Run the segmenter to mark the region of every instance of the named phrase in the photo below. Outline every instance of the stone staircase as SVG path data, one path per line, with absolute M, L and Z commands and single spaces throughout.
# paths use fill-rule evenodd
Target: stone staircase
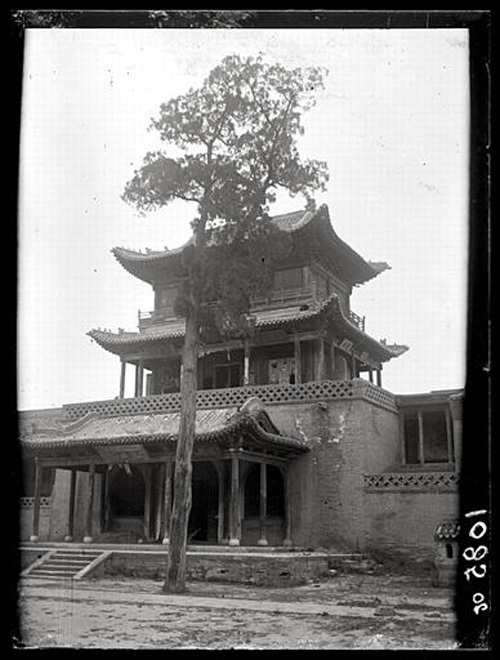
M 69 549 L 54 549 L 46 552 L 37 560 L 22 571 L 21 575 L 38 578 L 65 579 L 71 579 L 78 580 L 88 576 L 89 573 L 95 569 L 111 554 L 109 551 L 95 550 Z

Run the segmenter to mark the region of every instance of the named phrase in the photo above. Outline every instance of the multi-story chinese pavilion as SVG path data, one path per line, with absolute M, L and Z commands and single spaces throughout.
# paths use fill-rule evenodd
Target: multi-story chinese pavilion
M 365 331 L 365 319 L 352 311 L 350 303 L 353 287 L 364 284 L 390 267 L 384 263 L 366 261 L 339 237 L 332 227 L 326 205 L 274 217 L 271 221 L 290 237 L 292 249 L 286 261 L 274 263 L 274 287 L 265 298 L 253 299 L 249 313 L 252 331 L 246 338 L 228 340 L 213 334 L 200 345 L 199 357 L 196 429 L 193 457 L 193 500 L 189 526 L 190 542 L 237 545 L 279 545 L 354 549 L 423 547 L 432 550 L 434 526 L 457 507 L 456 469 L 460 443 L 460 408 L 455 391 L 415 397 L 397 397 L 382 388 L 382 365 L 406 351 L 407 347 L 376 340 Z M 119 396 L 111 400 L 69 404 L 56 411 L 35 411 L 23 414 L 21 436 L 26 468 L 23 535 L 36 539 L 102 541 L 123 538 L 152 542 L 168 542 L 175 446 L 179 425 L 181 358 L 185 321 L 175 315 L 174 303 L 181 276 L 182 247 L 174 250 L 138 252 L 114 247 L 114 257 L 131 274 L 153 286 L 154 311 L 140 312 L 137 332 L 90 330 L 90 338 L 121 361 Z M 135 368 L 134 396 L 125 396 L 127 364 Z M 408 493 L 412 493 L 412 528 L 408 529 Z
M 278 228 L 292 237 L 292 253 L 285 262 L 275 264 L 274 288 L 267 297 L 253 300 L 250 315 L 255 331 L 253 339 L 223 342 L 217 337 L 203 346 L 199 361 L 199 390 L 239 387 L 244 385 L 297 384 L 315 381 L 352 379 L 365 372 L 372 382 L 374 375 L 380 387 L 382 364 L 406 351 L 406 347 L 379 342 L 365 333 L 365 319 L 351 311 L 350 298 L 353 287 L 367 282 L 388 268 L 388 264 L 367 262 L 336 235 L 331 225 L 327 206 L 322 206 L 318 211 L 304 210 L 275 217 L 271 220 Z M 175 316 L 174 305 L 180 276 L 182 248 L 174 250 L 137 252 L 121 248 L 113 249 L 114 256 L 128 272 L 152 286 L 155 298 L 155 310 L 139 314 L 139 331 L 113 333 L 93 329 L 89 334 L 102 347 L 120 357 L 122 368 L 120 386 L 120 398 L 124 396 L 126 364 L 136 365 L 135 396 L 178 391 L 181 371 L 181 354 L 184 332 L 184 319 Z

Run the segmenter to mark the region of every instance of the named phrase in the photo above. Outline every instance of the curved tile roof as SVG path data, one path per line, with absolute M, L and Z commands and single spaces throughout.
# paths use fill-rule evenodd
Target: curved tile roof
M 323 232 L 327 243 L 326 248 L 330 251 L 336 251 L 346 263 L 349 263 L 349 277 L 352 283 L 364 283 L 390 267 L 385 262 L 368 262 L 338 236 L 332 226 L 327 205 L 321 205 L 317 210 L 303 209 L 293 212 L 271 217 L 271 222 L 282 231 L 292 234 L 307 227 L 314 227 Z M 133 275 L 149 283 L 154 283 L 154 269 L 159 266 L 165 266 L 170 263 L 173 257 L 180 255 L 185 248 L 193 243 L 193 236 L 185 244 L 177 248 L 170 250 L 166 248 L 162 251 L 148 249 L 144 252 L 136 251 L 120 247 L 114 247 L 111 251 L 120 264 Z
M 180 420 L 180 412 L 171 412 L 108 416 L 89 415 L 83 424 L 69 424 L 66 430 L 54 429 L 23 437 L 21 443 L 24 449 L 35 453 L 39 450 L 61 449 L 138 444 L 166 444 L 175 442 L 178 435 Z M 303 452 L 309 450 L 303 440 L 282 435 L 272 422 L 262 407 L 255 411 L 249 411 L 243 405 L 241 409 L 234 407 L 196 411 L 196 442 L 230 441 L 243 433 L 264 444 L 279 445 L 296 452 Z
M 267 309 L 251 313 L 251 317 L 255 318 L 255 327 L 261 330 L 265 330 L 291 324 L 295 324 L 327 314 L 335 321 L 340 330 L 350 337 L 354 337 L 356 343 L 364 342 L 379 354 L 382 361 L 397 357 L 408 350 L 407 346 L 394 344 L 390 345 L 376 340 L 361 330 L 344 314 L 337 295 L 334 293 L 319 305 L 305 309 L 297 306 L 278 309 Z M 92 330 L 86 333 L 101 346 L 112 353 L 119 354 L 125 349 L 129 347 L 147 344 L 151 341 L 180 339 L 184 336 L 185 326 L 183 319 L 175 318 L 141 332 L 128 332 L 116 333 L 100 330 Z

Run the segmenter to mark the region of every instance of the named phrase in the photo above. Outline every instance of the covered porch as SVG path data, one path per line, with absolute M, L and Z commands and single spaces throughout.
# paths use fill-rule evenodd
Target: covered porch
M 64 536 L 50 540 L 102 542 L 168 543 L 175 471 L 175 450 L 180 413 L 156 413 L 109 417 L 93 416 L 85 421 L 70 425 L 51 438 L 47 432 L 24 443 L 25 454 L 35 465 L 32 523 L 30 541 L 37 542 L 40 538 L 41 486 L 44 470 L 55 470 L 66 478 L 67 494 L 63 502 Z M 258 401 L 254 399 L 241 407 L 197 411 L 197 429 L 193 453 L 192 502 L 188 533 L 188 543 L 265 546 L 292 546 L 293 531 L 290 524 L 289 463 L 309 449 L 299 440 L 282 436 Z M 85 475 L 85 488 L 76 488 L 81 475 Z

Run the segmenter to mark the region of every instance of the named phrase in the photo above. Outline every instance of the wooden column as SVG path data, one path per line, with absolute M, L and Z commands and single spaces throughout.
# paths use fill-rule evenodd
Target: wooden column
M 382 387 L 382 369 L 381 367 L 376 370 L 376 376 L 377 386 Z
M 449 398 L 449 403 L 452 421 L 453 443 L 453 449 L 455 466 L 455 470 L 458 471 L 461 469 L 462 443 L 462 428 L 463 406 L 463 394 L 454 395 Z
M 372 383 L 373 383 L 373 370 L 371 368 L 368 370 L 369 382 Z
M 334 380 L 335 376 L 336 365 L 335 354 L 335 342 L 332 341 L 331 346 L 330 352 L 331 356 L 331 379 Z
M 137 366 L 136 377 L 136 392 L 135 397 L 143 397 L 144 375 L 144 368 L 142 359 L 140 359 Z
M 354 354 L 352 354 L 351 365 L 352 378 L 357 378 L 356 365 L 356 359 Z
M 86 543 L 91 543 L 93 540 L 92 535 L 93 513 L 94 496 L 95 476 L 95 464 L 89 464 L 88 481 L 88 493 L 87 506 L 85 520 L 85 528 L 83 542 Z
M 301 348 L 299 335 L 297 330 L 294 333 L 294 348 L 295 378 L 295 384 L 299 384 L 302 380 L 301 367 Z
M 42 471 L 43 469 L 39 462 L 38 458 L 35 458 L 35 473 L 34 496 L 33 516 L 32 523 L 32 534 L 29 541 L 35 542 L 39 541 L 40 506 L 41 493 Z
M 150 538 L 151 514 L 151 496 L 152 492 L 151 471 L 151 465 L 147 463 L 144 467 L 145 479 L 145 492 L 144 505 L 143 528 L 144 541 L 148 541 Z
M 317 381 L 321 381 L 324 380 L 325 364 L 325 341 L 323 336 L 320 336 L 317 341 L 318 341 L 318 350 L 317 373 Z
M 136 365 L 135 380 L 135 386 L 134 397 L 138 397 L 142 396 L 142 380 L 143 376 L 142 361 L 138 361 L 140 362 Z
M 171 507 L 172 505 L 172 473 L 173 463 L 171 458 L 167 458 L 165 462 L 165 471 L 164 494 L 164 509 L 163 513 L 164 519 L 163 544 L 168 544 L 170 536 Z
M 448 407 L 445 411 L 446 432 L 447 440 L 447 445 L 448 463 L 452 463 L 454 459 L 453 445 L 452 436 L 452 430 L 451 413 Z
M 162 540 L 164 536 L 162 532 L 163 520 L 164 520 L 163 511 L 164 495 L 163 491 L 164 487 L 164 476 L 165 468 L 164 464 L 159 464 L 157 471 L 157 494 L 156 505 L 155 528 L 154 537 L 155 541 Z
M 248 340 L 244 340 L 244 352 L 243 385 L 245 386 L 249 385 L 250 367 L 250 345 Z
M 120 399 L 123 399 L 125 395 L 125 389 L 126 367 L 126 361 L 121 359 L 120 387 L 119 396 Z
M 424 442 L 423 419 L 422 412 L 418 412 L 418 417 L 419 439 L 419 460 L 420 464 L 424 464 L 425 459 L 424 450 Z
M 224 515 L 225 493 L 225 473 L 224 469 L 225 465 L 222 461 L 217 463 L 218 477 L 218 513 L 217 536 L 217 543 L 222 544 L 224 537 Z
M 74 520 L 75 506 L 76 484 L 77 471 L 73 467 L 71 470 L 70 482 L 70 486 L 69 503 L 68 512 L 67 533 L 64 539 L 65 542 L 72 542 L 74 533 Z
M 258 541 L 258 545 L 263 546 L 267 546 L 268 544 L 266 533 L 267 500 L 267 464 L 261 461 L 260 466 L 260 520 L 259 518 L 260 526 L 260 537 Z
M 292 547 L 291 530 L 291 517 L 290 502 L 290 498 L 289 471 L 286 467 L 282 472 L 284 484 L 284 501 L 285 523 L 285 536 L 283 544 L 286 547 Z
M 109 492 L 110 481 L 112 466 L 108 464 L 104 477 L 105 490 L 104 507 L 104 521 L 103 528 L 104 526 L 104 531 L 108 531 L 110 523 L 111 511 Z
M 233 449 L 231 457 L 231 482 L 230 505 L 230 531 L 229 546 L 240 546 L 239 529 L 239 511 L 240 507 L 239 498 L 239 456 Z

